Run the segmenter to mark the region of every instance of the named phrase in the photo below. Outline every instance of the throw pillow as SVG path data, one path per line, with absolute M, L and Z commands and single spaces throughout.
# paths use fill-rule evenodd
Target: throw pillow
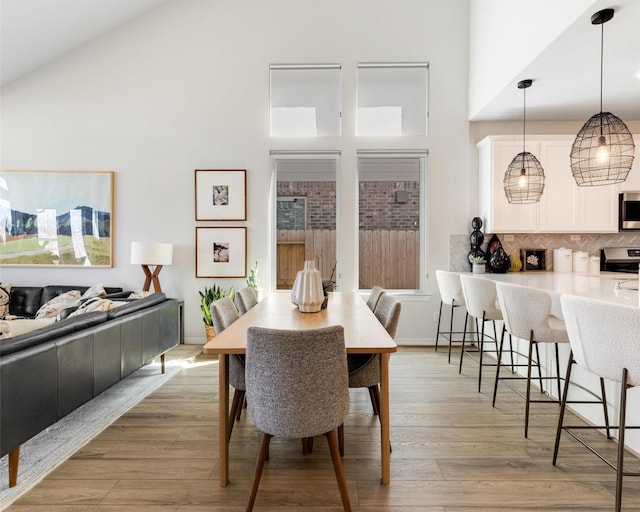
M 103 283 L 99 283 L 94 285 L 89 288 L 82 294 L 81 298 L 86 299 L 106 295 L 106 292 L 102 284 Z
M 144 291 L 140 290 L 138 291 L 133 292 L 127 297 L 130 299 L 137 299 L 144 298 L 156 292 L 152 291 Z
M 11 287 L 12 285 L 8 283 L 0 283 L 0 318 L 2 318 L 9 314 L 9 304 Z
M 69 314 L 68 317 L 72 317 L 76 316 L 93 311 L 107 311 L 115 307 L 128 303 L 125 301 L 114 301 L 109 299 L 105 299 L 97 297 L 88 300 L 79 307 L 74 311 Z
M 79 300 L 81 295 L 79 290 L 70 290 L 53 298 L 41 306 L 36 314 L 35 318 L 54 318 L 64 309 L 72 305 Z

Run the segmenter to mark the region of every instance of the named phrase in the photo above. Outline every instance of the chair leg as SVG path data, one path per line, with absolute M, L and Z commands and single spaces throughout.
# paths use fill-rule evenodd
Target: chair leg
M 572 352 L 570 352 L 568 362 L 565 378 L 564 391 L 562 396 L 561 405 L 557 429 L 552 463 L 555 467 L 556 464 L 558 453 L 563 424 L 563 420 L 565 412 L 572 366 L 574 362 Z
M 449 332 L 449 336 L 448 357 L 448 362 L 450 365 L 451 357 L 452 346 L 453 330 L 453 325 L 455 306 L 455 302 L 452 302 L 451 309 L 450 321 Z M 465 326 L 466 324 L 466 318 L 465 320 Z
M 622 376 L 620 402 L 619 423 L 618 446 L 617 462 L 616 491 L 616 498 L 615 511 L 618 512 L 621 510 L 622 500 L 622 488 L 624 472 L 624 448 L 625 436 L 626 414 L 627 388 L 627 378 L 628 370 L 623 368 Z
M 483 314 L 480 338 L 478 345 L 479 353 L 479 361 L 478 384 L 478 392 L 481 392 L 481 383 L 483 363 L 483 359 L 485 332 L 485 325 L 486 323 L 484 311 Z
M 561 390 L 560 368 L 559 363 L 559 354 L 558 343 L 554 343 L 555 347 L 555 355 L 556 361 L 555 359 L 556 367 L 556 377 L 558 397 L 558 403 L 560 406 L 561 397 L 562 399 Z
M 541 361 L 539 353 L 539 347 L 537 341 L 535 344 L 536 358 L 536 362 L 535 366 L 537 367 L 538 373 L 539 385 L 540 393 L 544 395 L 544 391 L 540 361 Z M 532 335 L 533 337 L 533 332 Z
M 246 508 L 246 512 L 251 512 L 253 508 L 264 465 L 268 452 L 269 444 L 271 440 L 272 436 L 266 433 L 262 433 L 261 443 L 252 481 L 250 493 Z
M 533 339 L 533 331 L 530 332 L 529 347 L 528 357 L 527 372 L 526 392 L 525 411 L 525 424 L 524 437 L 527 438 L 528 436 L 529 410 L 530 410 L 530 400 L 531 382 L 532 364 L 533 348 L 536 344 Z M 538 367 L 538 372 L 540 373 L 539 365 Z
M 605 383 L 602 377 L 600 379 L 601 393 L 603 408 L 603 412 L 605 424 L 605 427 L 607 439 L 611 439 L 610 430 L 610 426 L 609 422 L 608 409 L 606 396 Z
M 340 456 L 344 458 L 344 423 L 342 423 L 338 428 L 338 439 Z
M 436 338 L 435 343 L 435 352 L 437 352 L 438 347 L 438 343 L 440 335 L 440 327 L 441 323 L 442 311 L 443 302 L 441 301 L 440 303 L 438 319 L 437 326 Z
M 506 329 L 503 327 L 499 345 L 497 357 L 496 374 L 494 384 L 492 407 L 495 407 L 496 398 L 499 379 L 499 375 L 501 366 L 502 355 L 505 335 Z M 512 365 L 513 363 L 513 355 L 512 357 Z
M 379 405 L 380 401 L 378 388 L 377 384 L 368 388 L 370 399 L 374 413 L 377 417 L 379 414 Z
M 465 352 L 466 334 L 466 328 L 463 334 L 460 353 L 459 370 L 459 374 L 461 374 L 462 367 L 463 361 L 463 357 Z
M 228 440 L 230 441 L 233 428 L 239 410 L 241 410 L 245 395 L 245 391 L 241 390 L 235 389 L 231 407 L 229 415 L 229 425 Z
M 332 430 L 324 434 L 327 438 L 328 443 L 331 454 L 334 469 L 339 489 L 344 511 L 347 512 L 351 512 L 351 509 L 347 485 L 339 449 L 338 441 L 335 430 Z

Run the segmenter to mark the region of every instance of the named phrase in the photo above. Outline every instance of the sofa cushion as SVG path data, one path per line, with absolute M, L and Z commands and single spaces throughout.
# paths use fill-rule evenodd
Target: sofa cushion
M 41 300 L 44 288 L 43 287 L 25 286 L 13 286 L 11 290 L 9 306 L 9 314 L 21 317 L 34 317 L 41 305 Z
M 3 318 L 4 316 L 9 314 L 9 304 L 10 300 L 11 284 L 7 283 L 0 283 L 0 318 Z
M 49 300 L 40 307 L 36 313 L 35 318 L 55 318 L 62 310 L 75 304 L 81 298 L 81 292 L 78 290 L 70 290 L 56 296 Z
M 0 357 L 13 353 L 44 342 L 55 340 L 63 336 L 107 321 L 107 312 L 91 312 L 86 314 L 71 318 L 67 318 L 58 322 L 0 342 Z

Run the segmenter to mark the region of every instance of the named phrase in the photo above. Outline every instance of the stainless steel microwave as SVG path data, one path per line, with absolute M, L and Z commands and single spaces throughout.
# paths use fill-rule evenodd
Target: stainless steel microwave
M 640 230 L 640 192 L 625 192 L 619 194 L 619 231 L 632 230 Z

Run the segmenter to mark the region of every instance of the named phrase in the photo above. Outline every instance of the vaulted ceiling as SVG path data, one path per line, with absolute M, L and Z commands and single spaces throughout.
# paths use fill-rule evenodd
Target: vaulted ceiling
M 587 10 L 511 79 L 495 87 L 487 101 L 476 111 L 469 114 L 472 121 L 496 121 L 521 119 L 523 94 L 516 86 L 517 81 L 526 78 L 534 79 L 535 86 L 527 92 L 527 120 L 585 120 L 599 109 L 600 79 L 600 28 L 590 24 L 591 10 Z M 0 7 L 0 84 L 5 85 L 126 24 L 165 3 L 179 0 L 2 0 Z M 613 7 L 617 10 L 614 19 L 605 25 L 604 108 L 623 118 L 640 120 L 640 0 L 617 0 L 613 5 L 607 0 L 584 0 L 585 8 L 595 11 L 605 7 Z M 517 45 L 517 39 L 504 44 Z M 479 3 L 484 0 L 468 0 Z

